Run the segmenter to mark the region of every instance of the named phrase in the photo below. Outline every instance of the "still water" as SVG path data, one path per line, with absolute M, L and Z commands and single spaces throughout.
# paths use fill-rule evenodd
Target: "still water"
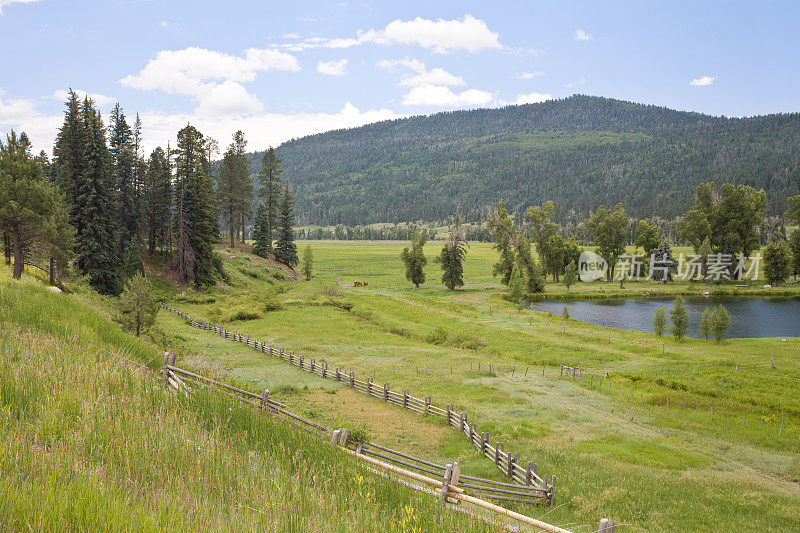
M 685 297 L 690 317 L 691 336 L 700 337 L 697 331 L 701 314 L 704 308 L 723 304 L 731 314 L 732 326 L 728 336 L 743 338 L 800 336 L 800 298 L 732 297 Z M 565 305 L 571 318 L 606 327 L 652 332 L 652 318 L 657 306 L 663 303 L 668 310 L 672 307 L 672 300 L 648 298 L 628 298 L 622 299 L 576 300 L 550 300 L 530 302 L 526 306 L 534 310 L 561 315 Z

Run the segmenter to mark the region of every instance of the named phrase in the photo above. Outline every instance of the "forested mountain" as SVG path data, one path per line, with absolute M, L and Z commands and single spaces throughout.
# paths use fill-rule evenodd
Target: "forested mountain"
M 467 220 L 476 220 L 487 207 L 502 199 L 511 213 L 551 199 L 557 206 L 557 218 L 564 222 L 581 219 L 600 204 L 613 205 L 622 201 L 631 216 L 672 218 L 692 207 L 694 187 L 705 180 L 749 185 L 767 190 L 767 214 L 784 212 L 786 197 L 800 193 L 800 114 L 780 114 L 747 118 L 715 117 L 604 98 L 580 95 L 538 104 L 452 112 L 381 122 L 353 129 L 328 132 L 286 142 L 277 149 L 286 176 L 293 181 L 299 224 L 356 224 L 444 219 L 459 207 Z M 250 173 L 257 174 L 264 152 L 250 154 Z

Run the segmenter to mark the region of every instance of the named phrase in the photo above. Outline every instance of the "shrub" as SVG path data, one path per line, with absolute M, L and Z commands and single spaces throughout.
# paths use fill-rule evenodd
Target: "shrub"
M 672 322 L 672 326 L 671 330 L 676 339 L 680 341 L 689 332 L 689 318 L 683 297 L 677 296 L 674 301 L 673 307 L 670 311 L 670 317 Z
M 699 329 L 700 333 L 707 339 L 708 339 L 712 332 L 712 312 L 707 306 L 703 311 L 701 317 L 699 325 Z
M 466 333 L 456 333 L 451 335 L 449 339 L 448 344 L 452 346 L 465 349 L 476 350 L 486 345 L 485 342 L 480 337 Z
M 652 323 L 654 331 L 657 336 L 661 337 L 665 334 L 667 327 L 667 322 L 666 309 L 663 305 L 659 305 L 656 309 L 653 318 Z
M 432 344 L 440 345 L 444 344 L 447 340 L 449 336 L 448 332 L 444 330 L 441 325 L 433 330 L 425 337 L 425 341 Z
M 726 335 L 731 327 L 731 316 L 727 309 L 724 306 L 720 305 L 715 307 L 711 313 L 711 331 L 715 339 L 719 343 Z

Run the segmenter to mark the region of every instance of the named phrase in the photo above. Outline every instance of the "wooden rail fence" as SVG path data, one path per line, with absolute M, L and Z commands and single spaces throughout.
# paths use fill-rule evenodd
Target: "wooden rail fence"
M 260 395 L 197 373 L 175 366 L 175 355 L 166 354 L 162 374 L 168 386 L 179 392 L 187 392 L 199 388 L 209 388 L 250 405 L 279 420 L 290 423 L 310 433 L 326 438 L 330 438 L 331 443 L 345 448 L 359 455 L 372 457 L 379 461 L 444 479 L 451 465 L 441 465 L 371 442 L 359 442 L 351 438 L 348 429 L 332 430 L 287 410 L 285 405 L 270 398 L 268 389 L 264 389 Z M 537 486 L 512 484 L 460 474 L 454 477 L 451 470 L 447 484 L 461 488 L 463 493 L 496 500 L 530 504 L 549 503 L 551 494 L 547 489 Z
M 517 486 L 532 487 L 536 494 L 547 495 L 542 501 L 551 506 L 554 500 L 556 476 L 540 475 L 538 471 L 538 464 L 531 461 L 520 461 L 516 452 L 505 451 L 503 442 L 491 443 L 487 432 L 479 433 L 474 422 L 469 422 L 468 413 L 455 411 L 452 404 L 447 404 L 445 408 L 434 405 L 430 396 L 419 398 L 410 395 L 408 388 L 399 392 L 391 390 L 388 383 L 379 384 L 373 383 L 372 379 L 362 380 L 356 379 L 354 371 L 344 372 L 337 368 L 331 370 L 325 362 L 320 363 L 297 354 L 279 349 L 262 341 L 209 322 L 200 321 L 181 311 L 162 303 L 163 308 L 189 321 L 192 327 L 213 332 L 225 338 L 240 342 L 265 354 L 282 359 L 302 370 L 342 383 L 357 391 L 418 413 L 443 417 L 450 426 L 462 432 L 473 446 L 474 446 Z

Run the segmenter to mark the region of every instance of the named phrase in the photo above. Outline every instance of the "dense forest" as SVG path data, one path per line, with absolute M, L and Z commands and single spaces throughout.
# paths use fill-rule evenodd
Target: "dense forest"
M 353 129 L 328 132 L 286 142 L 275 150 L 295 188 L 299 223 L 359 225 L 380 222 L 441 221 L 459 207 L 466 220 L 479 220 L 502 198 L 510 213 L 520 213 L 526 206 L 552 200 L 558 208 L 554 218 L 567 225 L 578 222 L 602 204 L 608 206 L 623 202 L 631 215 L 644 218 L 656 215 L 669 220 L 686 211 L 693 203 L 695 187 L 703 182 L 714 181 L 749 185 L 767 191 L 766 215 L 776 215 L 786 211 L 785 198 L 800 193 L 800 114 L 781 114 L 747 118 L 715 117 L 599 97 L 577 96 L 538 104 L 452 112 L 381 122 Z M 249 154 L 251 173 L 258 173 L 263 152 Z

